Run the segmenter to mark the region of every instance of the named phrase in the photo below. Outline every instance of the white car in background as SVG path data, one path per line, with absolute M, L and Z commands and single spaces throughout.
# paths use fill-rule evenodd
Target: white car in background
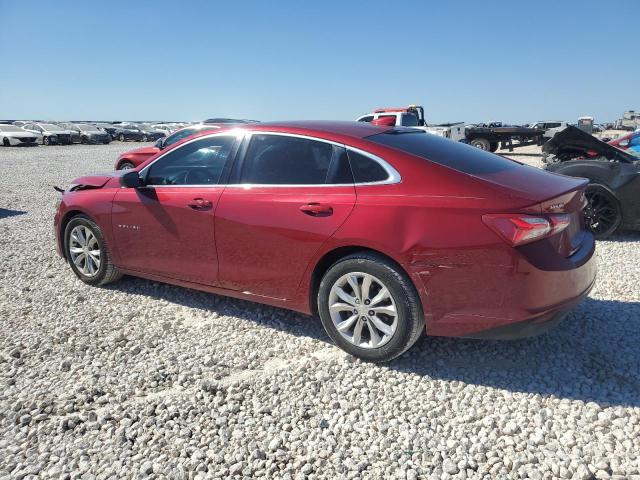
M 39 144 L 42 140 L 42 136 L 36 134 L 31 132 L 28 132 L 17 126 L 9 124 L 0 124 L 0 141 L 3 146 L 34 146 Z

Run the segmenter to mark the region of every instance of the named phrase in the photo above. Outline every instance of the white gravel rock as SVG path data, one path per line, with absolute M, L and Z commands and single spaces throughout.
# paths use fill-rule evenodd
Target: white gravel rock
M 105 288 L 91 288 L 78 281 L 54 251 L 52 221 L 57 195 L 51 185 L 65 186 L 76 176 L 111 169 L 117 154 L 139 145 L 114 143 L 108 146 L 39 147 L 30 149 L 0 148 L 0 411 L 0 478 L 313 478 L 429 479 L 434 478 L 585 478 L 640 479 L 640 233 L 624 233 L 598 245 L 599 278 L 596 288 L 566 321 L 548 335 L 515 342 L 489 342 L 439 338 L 422 339 L 407 355 L 385 366 L 364 363 L 347 356 L 328 342 L 319 322 L 299 314 L 129 277 Z

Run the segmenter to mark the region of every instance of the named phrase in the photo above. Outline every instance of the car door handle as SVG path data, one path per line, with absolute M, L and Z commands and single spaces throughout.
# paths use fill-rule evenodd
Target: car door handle
M 192 200 L 186 204 L 191 208 L 195 210 L 203 210 L 208 209 L 212 207 L 212 202 L 201 198 L 196 198 Z
M 299 210 L 308 215 L 313 216 L 319 217 L 324 216 L 328 216 L 333 214 L 333 209 L 331 206 L 319 203 L 312 202 L 301 206 Z

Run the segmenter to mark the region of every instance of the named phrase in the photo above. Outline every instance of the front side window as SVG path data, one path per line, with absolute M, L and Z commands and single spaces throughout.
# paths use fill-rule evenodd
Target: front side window
M 360 122 L 370 122 L 372 121 L 374 117 L 371 115 L 363 117 L 358 120 Z
M 353 183 L 346 155 L 345 149 L 325 142 L 302 138 L 270 134 L 257 134 L 252 136 L 244 161 L 240 182 L 247 184 L 286 185 L 309 185 Z
M 225 165 L 229 158 L 234 146 L 236 139 L 231 136 L 214 137 L 204 138 L 179 147 L 165 155 L 150 166 L 146 179 L 146 185 L 215 185 L 219 183 Z

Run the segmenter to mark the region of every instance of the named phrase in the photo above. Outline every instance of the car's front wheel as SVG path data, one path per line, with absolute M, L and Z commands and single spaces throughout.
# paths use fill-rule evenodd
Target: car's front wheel
M 125 170 L 132 169 L 135 167 L 133 163 L 126 161 L 124 161 L 118 165 L 118 170 Z
M 357 357 L 371 361 L 388 361 L 402 354 L 416 342 L 424 330 L 424 318 L 417 292 L 407 275 L 399 266 L 380 255 L 366 252 L 349 255 L 332 265 L 321 280 L 317 298 L 319 314 L 325 329 L 334 342 L 345 351 Z
M 50 137 L 45 136 L 44 138 L 43 136 L 43 145 L 50 145 L 51 142 Z
M 125 135 L 121 133 L 120 135 L 119 133 L 118 139 L 120 142 L 124 142 L 125 140 Z
M 77 215 L 70 220 L 65 228 L 64 239 L 65 254 L 69 264 L 77 277 L 87 284 L 96 285 L 103 285 L 119 279 L 122 275 L 112 263 L 104 237 L 98 225 L 85 215 Z
M 4 139 L 3 137 L 3 144 L 6 148 L 7 147 L 11 146 L 9 139 L 5 137 Z

